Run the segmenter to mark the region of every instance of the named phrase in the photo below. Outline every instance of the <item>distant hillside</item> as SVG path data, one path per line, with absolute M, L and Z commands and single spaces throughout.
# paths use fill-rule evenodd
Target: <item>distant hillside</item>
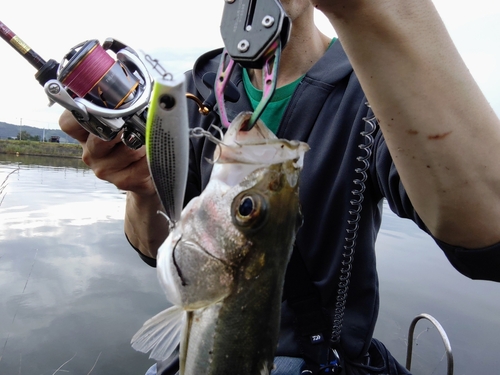
M 42 139 L 44 135 L 46 140 L 53 136 L 60 136 L 60 143 L 78 143 L 78 142 L 59 129 L 45 129 L 45 135 L 44 133 L 44 129 L 27 125 L 16 125 L 3 122 L 0 121 L 0 139 L 16 138 L 20 131 L 24 131 L 28 133 L 33 136 L 38 136 Z

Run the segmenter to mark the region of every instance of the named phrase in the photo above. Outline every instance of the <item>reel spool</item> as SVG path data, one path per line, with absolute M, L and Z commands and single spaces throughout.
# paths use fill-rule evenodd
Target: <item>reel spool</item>
M 146 68 L 135 51 L 118 41 L 108 38 L 101 46 L 97 40 L 89 40 L 79 44 L 71 49 L 60 64 L 57 73 L 57 79 L 48 80 L 44 86 L 45 91 L 51 101 L 59 104 L 72 112 L 75 117 L 87 131 L 107 141 L 113 139 L 123 129 L 122 140 L 129 148 L 137 149 L 145 143 L 145 126 L 148 104 L 152 89 L 152 80 Z M 107 52 L 109 49 L 116 54 L 116 60 Z

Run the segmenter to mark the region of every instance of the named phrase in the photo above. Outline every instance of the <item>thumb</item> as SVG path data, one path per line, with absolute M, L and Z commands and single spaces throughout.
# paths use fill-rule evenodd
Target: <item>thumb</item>
M 83 128 L 76 119 L 70 111 L 66 110 L 62 113 L 59 119 L 59 125 L 62 131 L 64 132 L 81 143 L 85 143 L 89 135 L 88 131 Z

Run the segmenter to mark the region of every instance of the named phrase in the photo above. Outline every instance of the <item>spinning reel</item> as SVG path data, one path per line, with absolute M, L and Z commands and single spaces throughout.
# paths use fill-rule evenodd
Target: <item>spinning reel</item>
M 151 79 L 146 68 L 135 51 L 123 44 L 113 39 L 106 39 L 102 46 L 95 40 L 90 40 L 73 47 L 59 65 L 57 72 L 57 78 L 48 80 L 44 85 L 45 91 L 50 100 L 59 104 L 70 111 L 84 128 L 91 133 L 107 141 L 113 139 L 123 129 L 122 140 L 129 148 L 137 149 L 145 143 L 145 134 L 146 110 L 150 97 L 152 86 Z M 116 54 L 116 61 L 105 51 L 110 50 Z
M 135 51 L 119 41 L 109 38 L 101 45 L 97 40 L 88 40 L 73 47 L 64 57 L 60 64 L 53 60 L 45 61 L 0 21 L 0 36 L 14 48 L 37 69 L 36 78 L 44 88 L 51 103 L 57 103 L 69 110 L 86 130 L 104 140 L 108 141 L 114 139 L 118 133 L 122 132 L 122 141 L 130 148 L 137 149 L 145 143 L 145 128 L 147 109 L 152 89 L 152 80 L 145 66 Z M 114 59 L 108 51 L 115 53 Z
M 146 123 L 149 102 L 153 85 L 151 76 L 136 52 L 125 44 L 110 38 L 106 39 L 102 45 L 96 40 L 89 40 L 72 47 L 60 63 L 53 60 L 45 61 L 4 24 L 0 20 L 0 36 L 37 69 L 36 78 L 43 87 L 51 103 L 57 103 L 70 111 L 82 126 L 89 132 L 106 141 L 112 140 L 121 132 L 122 140 L 129 148 L 138 149 L 145 143 Z M 203 104 L 190 94 L 186 96 L 197 101 L 203 114 L 211 110 L 216 100 L 224 127 L 229 126 L 224 104 L 225 100 L 237 101 L 229 80 L 235 63 L 247 68 L 264 69 L 263 80 L 264 94 L 262 100 L 249 122 L 247 131 L 251 128 L 260 116 L 274 92 L 277 76 L 277 68 L 281 51 L 285 46 L 290 35 L 291 23 L 278 0 L 252 0 L 248 2 L 239 0 L 226 0 L 221 25 L 221 33 L 225 47 L 217 76 L 208 78 L 205 84 L 211 88 L 213 98 L 208 98 Z M 107 52 L 114 52 L 114 58 Z

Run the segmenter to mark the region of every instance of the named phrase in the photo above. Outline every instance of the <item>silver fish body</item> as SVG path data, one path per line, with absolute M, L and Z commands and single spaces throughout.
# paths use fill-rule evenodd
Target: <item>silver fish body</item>
M 157 263 L 159 280 L 169 300 L 174 306 L 148 321 L 133 339 L 133 347 L 144 352 L 151 350 L 154 358 L 161 359 L 170 353 L 175 344 L 180 341 L 180 360 L 181 374 L 230 374 L 253 375 L 268 374 L 272 367 L 278 337 L 282 291 L 286 267 L 291 253 L 296 233 L 302 222 L 299 206 L 298 192 L 299 178 L 304 154 L 309 146 L 300 142 L 278 140 L 260 121 L 248 132 L 240 130 L 252 113 L 244 113 L 234 120 L 214 158 L 215 163 L 209 183 L 200 196 L 194 199 L 184 208 L 180 219 L 159 251 Z

